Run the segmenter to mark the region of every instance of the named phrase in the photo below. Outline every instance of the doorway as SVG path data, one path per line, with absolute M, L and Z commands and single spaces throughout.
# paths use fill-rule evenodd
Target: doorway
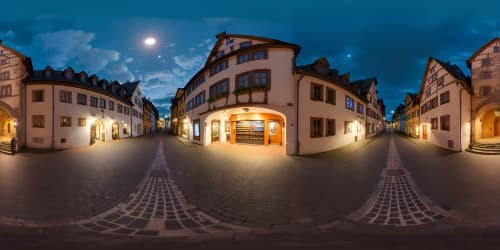
M 270 120 L 268 123 L 268 136 L 269 144 L 274 145 L 281 145 L 282 143 L 282 129 L 280 121 L 274 120 Z
M 220 141 L 220 121 L 218 120 L 213 120 L 211 126 L 212 128 L 211 132 L 212 138 L 212 143 Z
M 494 123 L 495 130 L 494 131 L 494 135 L 495 137 L 500 136 L 500 117 L 496 117 Z
M 427 125 L 422 125 L 422 138 L 425 140 L 429 139 L 428 138 L 427 129 Z
M 112 126 L 112 138 L 113 140 L 117 140 L 119 137 L 119 124 L 116 122 L 114 122 Z

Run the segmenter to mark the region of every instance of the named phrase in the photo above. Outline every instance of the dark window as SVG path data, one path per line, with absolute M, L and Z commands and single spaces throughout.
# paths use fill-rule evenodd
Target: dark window
M 93 107 L 97 107 L 98 105 L 98 99 L 97 97 L 91 96 L 90 99 L 90 106 Z
M 247 41 L 245 42 L 241 42 L 240 44 L 240 48 L 243 48 L 248 47 L 252 45 L 252 42 L 251 41 Z
M 83 105 L 87 105 L 87 95 L 78 93 L 77 96 L 77 104 Z
M 118 113 L 122 113 L 123 111 L 123 106 L 121 104 L 117 104 L 117 111 Z
M 210 70 L 210 75 L 213 75 L 218 73 L 228 68 L 228 62 L 229 61 L 225 60 L 221 62 L 220 62 L 213 66 L 212 67 Z
M 71 117 L 67 116 L 61 116 L 60 121 L 60 126 L 63 127 L 71 127 Z
M 348 109 L 354 111 L 354 103 L 353 99 L 348 96 L 345 97 L 346 109 Z
M 32 102 L 43 102 L 44 100 L 44 90 L 33 90 L 32 93 Z
M 428 98 L 431 94 L 431 88 L 430 87 L 426 89 L 425 89 L 424 93 L 425 91 L 425 98 Z
M 253 86 L 256 87 L 267 87 L 268 85 L 268 72 L 266 71 L 257 71 L 255 72 L 254 73 L 254 79 Z
M 314 83 L 311 83 L 311 99 L 314 100 L 319 101 L 323 101 L 323 85 Z
M 493 46 L 493 52 L 496 53 L 500 53 L 500 47 L 499 46 L 495 46 L 494 48 Z
M 442 87 L 444 84 L 444 76 L 443 76 L 439 78 L 437 82 L 438 87 Z
M 243 73 L 245 74 L 241 74 L 236 77 L 236 89 L 247 89 L 249 86 L 249 77 L 250 79 L 249 73 Z
M 44 128 L 44 123 L 45 119 L 44 115 L 33 115 L 32 118 L 32 127 L 35 128 Z
M 432 74 L 431 78 L 431 82 L 435 82 L 437 79 L 437 73 L 433 73 L 435 74 Z
M 265 50 L 257 50 L 252 52 L 252 60 L 259 60 L 266 59 L 267 57 L 267 51 Z
M 486 59 L 482 59 L 481 62 L 482 66 L 491 66 L 491 59 L 489 58 L 484 58 Z
M 336 91 L 333 89 L 326 87 L 326 103 L 327 103 L 331 104 L 336 105 Z
M 65 103 L 72 103 L 72 93 L 68 91 L 65 91 L 61 90 L 60 93 L 60 102 Z
M 352 121 L 344 121 L 344 134 L 350 134 L 352 131 Z
M 204 102 L 205 104 L 205 91 L 202 91 L 202 92 L 195 96 L 194 101 L 194 107 L 196 107 L 203 104 Z
M 99 101 L 99 108 L 106 108 L 106 100 L 101 98 Z
M 481 86 L 479 90 L 480 97 L 481 96 L 489 96 L 491 92 L 491 87 L 489 86 Z
M 335 119 L 326 119 L 326 136 L 334 136 L 336 133 L 336 128 Z
M 224 79 L 214 84 L 210 87 L 210 98 L 214 99 L 214 100 L 222 97 L 228 94 L 229 94 L 229 81 L 228 79 Z
M 359 103 L 357 103 L 357 112 L 361 114 L 365 113 L 364 112 L 364 108 L 363 104 Z
M 220 51 L 218 51 L 215 56 L 215 59 L 217 59 L 223 56 L 224 56 L 224 51 L 222 50 Z
M 109 105 L 108 109 L 109 107 L 109 110 L 114 110 L 114 102 L 110 100 L 108 104 Z
M 194 120 L 193 121 L 193 139 L 196 140 L 200 140 L 200 120 L 198 119 Z
M 8 80 L 10 79 L 10 75 L 9 71 L 5 71 L 7 72 L 1 72 L 0 75 L 0 80 Z
M 431 129 L 438 129 L 438 118 L 431 118 Z
M 315 138 L 324 136 L 323 135 L 323 118 L 311 118 L 310 121 L 310 127 L 311 125 L 310 133 L 310 137 Z
M 79 118 L 78 121 L 78 126 L 81 127 L 85 127 L 87 124 L 87 119 L 85 118 Z
M 12 94 L 12 87 L 9 83 L 9 85 L 5 85 L 0 87 L 0 97 L 7 96 L 11 96 Z
M 124 113 L 125 115 L 129 115 L 130 113 L 130 108 L 128 107 L 124 107 Z
M 482 79 L 489 79 L 493 76 L 492 75 L 490 71 L 484 71 L 480 72 L 479 78 Z
M 440 94 L 440 105 L 447 103 L 450 101 L 450 95 L 449 91 L 447 91 L 445 92 Z
M 249 54 L 247 53 L 243 53 L 245 54 L 240 54 L 237 59 L 237 62 L 238 64 L 243 63 L 249 61 Z
M 446 131 L 450 131 L 450 115 L 445 115 L 440 117 L 440 126 L 441 128 L 439 129 Z

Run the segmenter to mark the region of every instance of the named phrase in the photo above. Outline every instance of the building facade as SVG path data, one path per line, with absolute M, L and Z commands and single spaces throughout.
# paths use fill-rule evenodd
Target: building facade
M 142 135 L 142 103 L 139 82 L 129 82 L 122 84 L 99 79 L 94 75 L 90 76 L 84 71 L 77 73 L 69 67 L 63 71 L 54 70 L 48 67 L 43 70 L 34 70 L 29 58 L 5 46 L 0 43 L 0 123 L 2 127 L 0 134 L 1 142 L 16 140 L 14 151 L 24 146 L 32 148 L 49 149 L 58 149 L 82 146 L 122 138 Z
M 420 96 L 417 94 L 411 93 L 407 93 L 405 100 L 405 111 L 406 115 L 405 132 L 409 137 L 418 138 L 419 138 L 420 134 L 420 101 L 419 103 Z
M 472 99 L 471 126 L 471 143 L 474 144 L 489 139 L 498 138 L 497 142 L 500 143 L 500 38 L 496 37 L 484 45 L 467 60 L 467 65 L 471 70 L 473 93 Z
M 170 127 L 172 134 L 186 138 L 187 136 L 188 123 L 185 114 L 185 109 L 184 88 L 178 88 L 175 96 L 172 100 L 171 111 L 170 119 L 171 121 Z
M 421 95 L 420 106 L 421 115 L 420 119 L 421 131 L 421 138 L 435 145 L 452 150 L 459 151 L 465 150 L 469 146 L 470 142 L 471 98 L 472 91 L 469 78 L 455 65 L 430 57 L 425 70 L 420 91 Z
M 153 103 L 148 99 L 144 97 L 142 98 L 143 108 L 143 126 L 144 130 L 143 133 L 146 134 L 151 134 L 155 132 L 157 130 L 158 126 L 159 115 L 157 110 Z
M 364 97 L 367 102 L 366 113 L 366 122 L 365 126 L 366 130 L 366 138 L 369 138 L 378 134 L 384 129 L 383 118 L 384 116 L 382 110 L 383 107 L 378 100 L 376 87 L 377 85 L 377 79 L 374 77 L 369 78 L 352 82 L 351 85 L 357 90 L 358 94 Z
M 221 33 L 217 36 L 217 40 L 202 69 L 192 77 L 183 90 L 178 92 L 174 100 L 171 117 L 173 130 L 195 143 L 206 145 L 217 143 L 244 144 L 251 144 L 280 147 L 284 154 L 309 154 L 333 149 L 365 138 L 365 114 L 366 100 L 356 92 L 349 82 L 349 74 L 339 75 L 337 70 L 330 69 L 327 59 L 322 58 L 309 65 L 295 66 L 295 59 L 300 50 L 300 46 L 281 41 L 262 37 Z M 185 103 L 185 118 L 182 113 L 182 98 Z

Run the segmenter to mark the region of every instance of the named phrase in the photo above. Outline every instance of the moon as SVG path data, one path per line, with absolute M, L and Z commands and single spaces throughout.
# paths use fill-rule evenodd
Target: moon
M 154 46 L 156 43 L 156 39 L 152 37 L 149 37 L 144 40 L 144 44 L 147 46 Z

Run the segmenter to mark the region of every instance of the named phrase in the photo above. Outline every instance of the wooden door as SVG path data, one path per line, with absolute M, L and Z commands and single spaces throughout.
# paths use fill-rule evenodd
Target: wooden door
M 427 131 L 427 125 L 422 125 L 422 138 L 425 140 L 427 140 L 428 136 Z
M 500 136 L 500 117 L 496 117 L 494 123 L 494 136 Z
M 212 142 L 216 142 L 220 140 L 220 122 L 219 120 L 216 120 L 212 121 L 212 138 Z
M 281 145 L 282 141 L 282 129 L 280 121 L 272 120 L 271 119 L 268 123 L 268 132 L 269 144 L 277 145 Z

